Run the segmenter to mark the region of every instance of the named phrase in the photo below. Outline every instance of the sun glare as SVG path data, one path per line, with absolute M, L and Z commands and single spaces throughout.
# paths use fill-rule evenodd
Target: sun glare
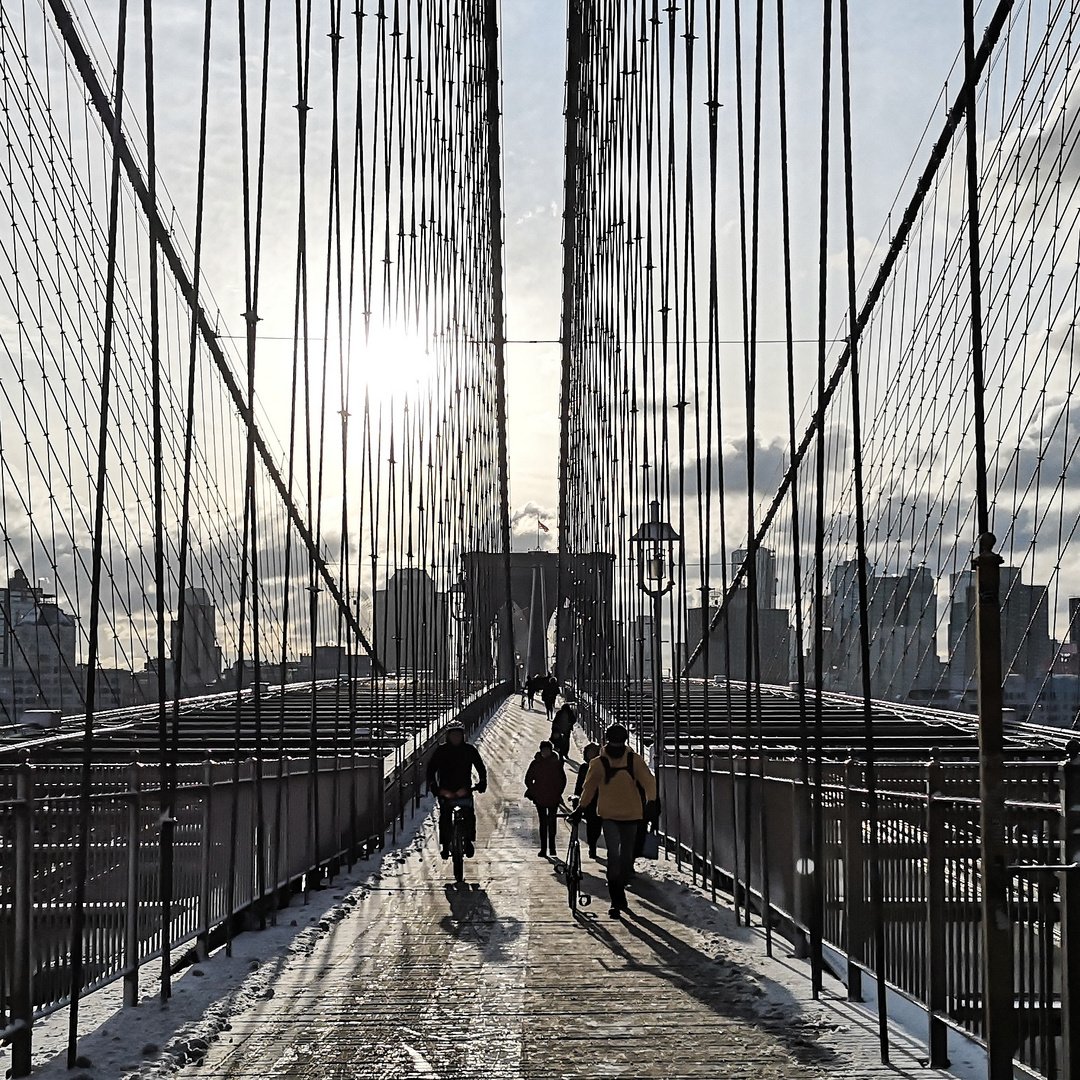
M 353 395 L 362 395 L 366 389 L 372 404 L 400 401 L 407 396 L 411 398 L 426 386 L 437 370 L 438 362 L 435 349 L 418 335 L 400 329 L 373 326 L 366 342 L 362 340 L 352 345 L 350 372 Z

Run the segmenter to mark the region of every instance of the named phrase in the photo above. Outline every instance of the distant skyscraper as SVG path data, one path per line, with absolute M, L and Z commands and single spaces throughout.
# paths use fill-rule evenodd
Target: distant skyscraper
M 777 591 L 777 579 L 776 558 L 773 551 L 764 547 L 758 547 L 756 561 L 757 593 L 759 610 L 774 609 Z M 736 574 L 747 559 L 748 549 L 735 549 L 732 553 L 732 575 Z
M 76 619 L 61 609 L 41 588 L 32 586 L 22 570 L 17 568 L 5 588 L 0 589 L 0 716 L 9 723 L 16 722 L 26 709 L 56 709 L 66 713 L 77 713 L 83 704 L 82 686 L 77 676 L 76 657 Z
M 940 677 L 936 643 L 937 608 L 935 580 L 927 567 L 915 567 L 897 575 L 867 574 L 869 648 L 871 693 L 874 697 L 897 701 L 927 701 L 934 694 Z M 832 571 L 830 595 L 826 597 L 825 688 L 853 695 L 862 695 L 860 616 L 856 560 L 851 560 L 838 564 Z
M 179 660 L 181 688 L 181 696 L 195 696 L 204 693 L 219 682 L 222 672 L 222 651 L 217 642 L 216 625 L 216 608 L 207 590 L 200 588 L 187 588 L 184 594 L 184 620 L 182 650 L 181 648 L 179 620 L 174 618 L 171 628 L 172 660 L 174 664 Z M 173 691 L 170 684 L 169 695 Z
M 1020 567 L 1001 566 L 1000 577 L 1002 657 L 1003 674 L 1017 676 L 1038 686 L 1052 667 L 1054 652 L 1049 633 L 1049 617 L 1046 586 L 1022 584 Z M 975 687 L 976 661 L 975 607 L 976 603 L 974 570 L 967 570 L 951 575 L 951 603 L 949 625 L 949 686 L 955 694 L 973 693 Z

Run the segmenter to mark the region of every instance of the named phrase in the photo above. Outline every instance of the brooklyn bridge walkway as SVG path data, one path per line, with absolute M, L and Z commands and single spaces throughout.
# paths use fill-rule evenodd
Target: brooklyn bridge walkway
M 467 1078 L 657 1077 L 768 1078 L 936 1076 L 918 1065 L 919 1046 L 901 1035 L 893 1042 L 893 1068 L 879 1065 L 873 1018 L 844 999 L 842 985 L 830 982 L 820 1003 L 811 1001 L 807 974 L 782 940 L 770 961 L 758 932 L 736 927 L 730 909 L 715 905 L 670 863 L 659 863 L 634 884 L 629 917 L 620 923 L 608 918 L 601 864 L 586 858 L 586 889 L 597 899 L 575 922 L 551 862 L 538 858 L 533 807 L 521 797 L 526 764 L 546 730 L 542 714 L 507 704 L 478 739 L 491 773 L 489 792 L 478 798 L 478 856 L 467 865 L 466 882 L 458 887 L 438 853 L 430 814 L 396 866 L 356 894 L 363 897 L 315 946 L 284 969 L 271 997 L 233 1020 L 198 1066 L 188 1066 L 188 1078 Z

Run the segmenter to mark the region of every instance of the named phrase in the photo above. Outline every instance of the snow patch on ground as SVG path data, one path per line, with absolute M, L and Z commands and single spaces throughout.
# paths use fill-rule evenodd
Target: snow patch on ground
M 79 1011 L 79 1071 L 71 1072 L 66 1068 L 68 1012 L 65 1008 L 37 1022 L 33 1030 L 34 1077 L 45 1080 L 148 1080 L 171 1074 L 187 1063 L 201 1061 L 212 1041 L 231 1029 L 230 1018 L 274 995 L 274 983 L 294 956 L 311 954 L 319 941 L 392 871 L 422 847 L 425 834 L 435 828 L 432 797 L 427 796 L 387 849 L 343 872 L 320 890 L 295 896 L 290 906 L 277 911 L 277 923 L 264 930 L 239 934 L 233 941 L 231 958 L 221 946 L 207 961 L 188 968 L 173 978 L 173 996 L 164 1007 L 159 1001 L 160 975 L 152 962 L 140 972 L 140 1006 L 124 1009 L 122 980 L 81 999 Z M 0 1048 L 0 1069 L 10 1070 L 9 1048 Z

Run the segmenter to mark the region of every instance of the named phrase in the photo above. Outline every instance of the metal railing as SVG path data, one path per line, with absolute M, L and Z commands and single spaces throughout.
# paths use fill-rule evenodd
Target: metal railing
M 861 974 L 868 971 L 926 1010 L 930 1065 L 945 1065 L 947 1029 L 952 1025 L 978 1040 L 984 1036 L 978 778 L 976 763 L 877 764 L 878 860 L 883 886 L 884 957 L 876 955 L 871 922 L 868 855 L 871 835 L 863 768 L 858 762 L 826 765 L 820 796 L 800 778 L 797 762 L 722 757 L 676 761 L 667 757 L 657 768 L 670 846 L 713 879 L 750 895 L 752 905 L 803 949 L 810 933 L 813 856 L 809 816 L 820 806 L 823 842 L 820 854 L 824 943 L 843 956 L 838 972 L 853 998 L 861 997 Z M 1010 906 L 1015 962 L 1014 1000 L 1019 1040 L 1017 1060 L 1047 1078 L 1075 1075 L 1080 1066 L 1080 1002 L 1070 998 L 1062 972 L 1074 969 L 1080 944 L 1080 902 L 1067 892 L 1077 850 L 1062 839 L 1080 835 L 1080 758 L 1058 765 L 1039 762 L 1007 765 L 1006 823 L 1012 872 Z
M 171 950 L 187 945 L 203 956 L 214 939 L 267 919 L 289 894 L 382 846 L 384 832 L 422 797 L 427 761 L 446 721 L 455 715 L 472 730 L 488 718 L 507 693 L 503 685 L 478 692 L 459 709 L 428 726 L 391 758 L 360 754 L 304 759 L 274 759 L 261 761 L 261 828 L 257 809 L 255 760 L 241 762 L 237 774 L 232 763 L 208 762 L 178 768 L 173 830 L 173 879 L 168 924 L 164 926 L 158 855 L 162 797 L 158 767 L 139 762 L 96 769 L 93 774 L 84 945 L 84 995 L 120 977 L 125 980 L 125 1003 L 137 1002 L 140 968 L 161 956 L 166 939 Z M 0 1032 L 12 1048 L 12 1076 L 29 1075 L 33 1021 L 69 1003 L 71 986 L 71 927 L 75 890 L 73 870 L 81 820 L 78 765 L 26 765 L 0 771 Z

